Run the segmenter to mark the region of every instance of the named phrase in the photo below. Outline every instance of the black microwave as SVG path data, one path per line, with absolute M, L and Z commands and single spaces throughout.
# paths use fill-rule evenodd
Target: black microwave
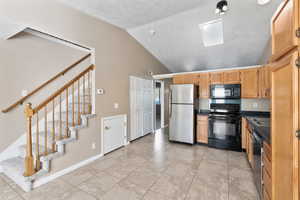
M 225 84 L 223 85 L 211 85 L 210 88 L 210 98 L 213 99 L 240 99 L 241 97 L 241 85 L 239 84 Z

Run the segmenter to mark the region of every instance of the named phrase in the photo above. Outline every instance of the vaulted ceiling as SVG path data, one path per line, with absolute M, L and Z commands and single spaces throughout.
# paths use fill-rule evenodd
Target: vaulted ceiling
M 59 0 L 64 3 L 91 15 L 127 30 L 131 35 L 164 64 L 170 71 L 175 72 L 189 71 L 220 68 L 245 66 L 262 64 L 262 55 L 264 55 L 270 39 L 270 21 L 273 14 L 282 0 L 272 0 L 269 4 L 262 6 L 258 5 L 255 0 L 229 0 L 229 10 L 224 16 L 219 16 L 214 13 L 217 0 L 121 0 Z M 204 46 L 199 24 L 222 18 L 224 43 L 225 44 L 208 47 Z

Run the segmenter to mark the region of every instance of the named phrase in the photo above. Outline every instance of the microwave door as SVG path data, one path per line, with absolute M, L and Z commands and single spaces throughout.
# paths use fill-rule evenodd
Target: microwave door
M 224 88 L 214 88 L 213 91 L 213 97 L 216 98 L 225 98 L 226 96 L 226 92 Z

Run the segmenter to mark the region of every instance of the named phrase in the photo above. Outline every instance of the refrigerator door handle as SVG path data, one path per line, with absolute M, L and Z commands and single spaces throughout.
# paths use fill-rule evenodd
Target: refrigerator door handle
M 169 118 L 173 117 L 172 116 L 172 88 L 170 91 L 170 97 L 169 100 L 170 98 L 169 106 L 170 104 L 169 111 Z

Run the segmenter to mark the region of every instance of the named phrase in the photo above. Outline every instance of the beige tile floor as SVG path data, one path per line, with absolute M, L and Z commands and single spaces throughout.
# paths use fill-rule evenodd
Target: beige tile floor
M 244 153 L 233 152 L 214 149 L 198 145 L 193 146 L 168 142 L 166 136 L 162 131 L 155 134 L 151 134 L 136 141 L 127 146 L 107 155 L 101 159 L 70 174 L 64 176 L 29 193 L 24 193 L 17 186 L 4 176 L 0 174 L 0 200 L 113 200 L 138 200 L 142 199 L 147 200 L 259 200 L 258 195 L 254 184 L 252 175 Z

